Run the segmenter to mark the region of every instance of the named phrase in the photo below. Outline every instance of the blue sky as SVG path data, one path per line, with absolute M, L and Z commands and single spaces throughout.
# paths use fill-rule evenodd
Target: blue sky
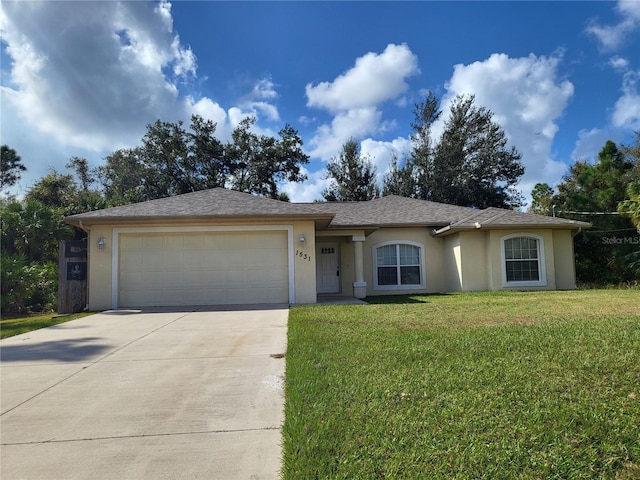
M 62 172 L 70 156 L 85 157 L 96 167 L 115 149 L 138 145 L 148 122 L 186 120 L 194 112 L 218 122 L 218 136 L 225 141 L 243 116 L 256 115 L 258 132 L 274 134 L 287 122 L 300 132 L 310 158 L 307 183 L 281 186 L 295 202 L 319 199 L 326 185 L 325 166 L 349 137 L 355 137 L 383 176 L 394 154 L 401 158 L 409 151 L 413 105 L 430 89 L 437 94 L 445 111 L 456 94 L 476 94 L 476 104 L 490 109 L 522 156 L 526 171 L 519 188 L 526 197 L 536 182 L 558 183 L 576 159 L 593 159 L 607 139 L 630 144 L 634 130 L 640 130 L 640 1 L 620 2 L 186 2 L 3 2 L 0 7 L 1 55 L 0 140 L 16 150 L 29 170 L 13 193 L 22 194 L 52 168 Z M 441 123 L 434 128 L 434 136 L 442 130 Z

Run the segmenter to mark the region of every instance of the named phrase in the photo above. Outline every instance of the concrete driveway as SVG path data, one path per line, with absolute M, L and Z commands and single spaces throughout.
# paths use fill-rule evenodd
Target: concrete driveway
M 281 464 L 281 427 L 283 420 L 283 381 L 285 360 L 281 356 L 286 349 L 287 306 L 249 310 L 183 309 L 148 311 L 110 311 L 0 341 L 1 355 L 1 451 L 0 478 L 5 479 L 279 479 Z

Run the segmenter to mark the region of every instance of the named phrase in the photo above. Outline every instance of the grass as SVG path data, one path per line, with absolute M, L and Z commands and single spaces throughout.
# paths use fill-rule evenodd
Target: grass
M 76 314 L 60 315 L 56 313 L 48 313 L 33 315 L 22 317 L 17 317 L 3 318 L 0 322 L 0 338 L 5 338 L 35 330 L 91 315 L 96 312 L 84 312 Z
M 286 370 L 283 477 L 289 479 L 457 478 L 516 479 L 640 478 L 640 289 L 557 292 L 512 292 L 368 298 L 372 305 L 316 306 L 295 307 L 290 313 Z

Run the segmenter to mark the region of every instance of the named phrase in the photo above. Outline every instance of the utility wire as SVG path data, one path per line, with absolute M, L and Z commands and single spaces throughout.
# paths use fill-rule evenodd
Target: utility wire
M 584 233 L 605 233 L 614 232 L 633 231 L 637 231 L 637 229 L 635 228 L 627 228 L 625 229 L 603 230 L 588 230 L 581 232 Z

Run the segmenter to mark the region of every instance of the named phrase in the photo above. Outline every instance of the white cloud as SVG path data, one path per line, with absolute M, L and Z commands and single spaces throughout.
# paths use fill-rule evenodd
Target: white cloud
M 573 161 L 584 160 L 591 161 L 595 159 L 605 143 L 609 140 L 622 143 L 634 130 L 640 130 L 640 93 L 638 89 L 638 84 L 640 80 L 640 71 L 629 70 L 629 62 L 616 60 L 620 57 L 614 57 L 608 64 L 622 75 L 621 95 L 611 109 L 609 121 L 606 125 L 588 130 L 584 129 L 580 131 L 572 155 Z
M 312 202 L 323 199 L 322 192 L 330 186 L 330 181 L 326 176 L 326 169 L 321 169 L 314 172 L 310 172 L 303 167 L 301 171 L 308 176 L 308 180 L 303 184 L 291 182 L 286 182 L 281 186 L 281 191 L 287 194 L 292 202 Z
M 612 116 L 612 123 L 614 127 L 637 130 L 640 129 L 640 95 L 638 89 L 638 83 L 640 79 L 640 72 L 632 71 L 628 71 L 624 73 L 622 89 L 622 95 L 616 102 Z
M 595 20 L 591 21 L 587 28 L 587 32 L 595 36 L 599 42 L 600 46 L 603 50 L 610 51 L 614 50 L 621 46 L 626 40 L 631 35 L 640 27 L 640 3 L 636 0 L 622 0 L 617 2 L 616 9 L 622 18 L 619 23 L 612 25 L 601 25 Z
M 313 148 L 309 155 L 327 161 L 338 153 L 343 143 L 350 137 L 361 138 L 390 128 L 391 124 L 382 122 L 382 114 L 378 107 L 383 102 L 398 98 L 408 89 L 407 78 L 419 72 L 417 58 L 406 44 L 399 45 L 389 44 L 381 54 L 369 52 L 356 60 L 354 66 L 331 82 L 322 82 L 317 85 L 306 84 L 307 105 L 327 110 L 334 115 L 331 123 L 319 126 L 315 135 L 308 143 Z
M 573 161 L 590 161 L 594 159 L 598 151 L 601 150 L 606 141 L 612 138 L 612 133 L 611 129 L 605 128 L 593 128 L 588 130 L 586 129 L 581 130 L 578 134 L 578 139 L 572 154 Z
M 172 120 L 189 118 L 188 104 L 179 98 L 176 81 L 182 81 L 196 73 L 196 60 L 191 50 L 180 45 L 179 38 L 172 30 L 170 3 L 163 2 L 154 7 L 150 4 L 138 2 L 4 2 L 3 7 L 2 39 L 11 58 L 11 87 L 2 87 L 10 107 L 33 128 L 51 136 L 61 144 L 99 151 L 130 145 L 141 139 L 145 125 L 159 118 Z
M 278 109 L 273 103 L 277 96 L 274 83 L 268 78 L 259 79 L 238 105 L 226 110 L 211 98 L 195 98 L 181 91 L 197 80 L 197 58 L 189 47 L 182 44 L 179 35 L 174 31 L 171 4 L 163 0 L 158 3 L 140 2 L 3 2 L 0 6 L 0 33 L 3 46 L 12 63 L 3 66 L 3 83 L 0 87 L 2 111 L 0 123 L 4 141 L 20 154 L 28 169 L 23 178 L 21 189 L 27 188 L 53 168 L 61 171 L 70 156 L 84 156 L 96 167 L 113 150 L 138 145 L 146 130 L 146 125 L 157 120 L 189 122 L 191 114 L 196 113 L 217 123 L 216 135 L 224 141 L 230 139 L 232 129 L 247 115 L 279 121 Z M 274 134 L 257 128 L 258 133 Z
M 339 113 L 333 119 L 330 125 L 324 124 L 317 129 L 316 133 L 309 143 L 312 148 L 310 155 L 315 158 L 320 158 L 326 161 L 337 155 L 345 141 L 352 137 L 358 138 L 375 133 L 380 125 L 381 113 L 374 107 L 354 109 Z
M 399 45 L 389 44 L 381 54 L 370 52 L 357 59 L 354 67 L 338 77 L 332 82 L 322 82 L 315 86 L 308 83 L 305 90 L 308 100 L 307 105 L 327 109 L 333 112 L 352 109 L 366 108 L 397 97 L 408 89 L 405 78 L 418 73 L 417 58 L 406 44 Z
M 269 78 L 264 78 L 256 81 L 250 93 L 241 101 L 239 106 L 243 109 L 251 112 L 251 115 L 258 117 L 262 114 L 270 121 L 280 121 L 279 113 L 277 108 L 274 104 L 269 102 L 275 100 L 278 96 L 273 81 Z
M 411 143 L 409 139 L 402 137 L 398 137 L 391 141 L 379 141 L 369 138 L 366 139 L 361 142 L 361 154 L 368 156 L 377 169 L 378 177 L 378 182 L 382 187 L 382 177 L 389 172 L 392 161 L 395 157 L 400 161 L 409 155 L 411 148 Z
M 557 69 L 561 58 L 557 56 L 550 57 L 531 55 L 519 58 L 511 58 L 504 54 L 493 54 L 488 59 L 468 65 L 456 65 L 452 76 L 446 87 L 447 91 L 442 101 L 443 112 L 448 112 L 451 101 L 459 94 L 474 94 L 476 98 L 476 106 L 486 107 L 494 113 L 494 121 L 501 125 L 508 137 L 511 144 L 516 147 L 521 154 L 526 170 L 519 187 L 526 196 L 536 182 L 555 183 L 567 168 L 565 164 L 552 158 L 551 149 L 554 137 L 558 129 L 556 121 L 563 113 L 574 92 L 573 83 L 558 77 Z M 434 127 L 434 133 L 439 134 L 442 130 L 445 117 Z
M 196 101 L 191 97 L 187 97 L 185 100 L 186 105 L 184 109 L 189 110 L 193 113 L 216 123 L 216 136 L 221 139 L 226 140 L 231 139 L 231 128 L 228 121 L 229 117 L 223 108 L 216 102 L 206 97 Z
M 629 66 L 629 61 L 625 58 L 618 56 L 614 56 L 609 59 L 609 65 L 616 70 L 626 70 Z

